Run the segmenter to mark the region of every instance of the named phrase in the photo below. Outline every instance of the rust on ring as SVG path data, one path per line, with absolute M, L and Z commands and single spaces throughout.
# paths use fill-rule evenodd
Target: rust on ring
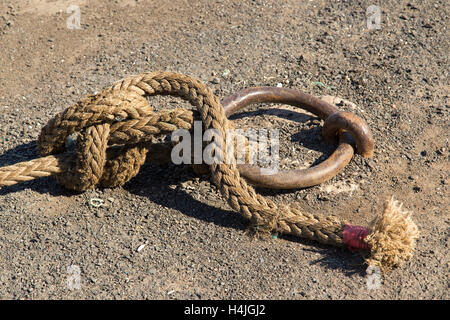
M 334 106 L 311 95 L 293 89 L 273 87 L 252 87 L 227 97 L 221 101 L 227 117 L 254 103 L 277 103 L 290 105 L 304 109 L 316 115 L 325 121 L 323 135 L 327 138 L 339 137 L 339 145 L 329 158 L 317 165 L 306 169 L 285 170 L 269 175 L 261 173 L 261 167 L 241 163 L 237 165 L 240 173 L 248 181 L 257 186 L 276 189 L 290 189 L 310 187 L 329 180 L 341 171 L 350 161 L 354 153 L 352 144 L 356 140 L 357 152 L 365 157 L 370 157 L 373 153 L 374 144 L 371 132 L 364 120 L 352 113 L 342 112 Z

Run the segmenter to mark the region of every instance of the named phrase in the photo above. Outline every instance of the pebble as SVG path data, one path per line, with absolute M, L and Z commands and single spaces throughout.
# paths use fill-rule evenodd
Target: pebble
M 220 79 L 216 77 L 213 78 L 209 81 L 213 84 L 219 84 L 220 83 Z

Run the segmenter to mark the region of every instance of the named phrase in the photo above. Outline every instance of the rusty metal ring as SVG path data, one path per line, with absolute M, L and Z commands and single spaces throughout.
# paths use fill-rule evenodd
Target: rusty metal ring
M 350 113 L 345 113 L 330 104 L 311 95 L 288 88 L 262 87 L 252 87 L 227 97 L 221 101 L 227 117 L 251 104 L 258 103 L 275 103 L 286 104 L 304 109 L 316 115 L 325 121 L 326 125 L 323 130 L 323 135 L 329 138 L 339 136 L 339 145 L 329 158 L 317 165 L 306 169 L 284 170 L 271 175 L 263 174 L 258 166 L 243 164 L 238 164 L 239 173 L 248 181 L 257 186 L 276 189 L 293 189 L 313 186 L 329 180 L 341 171 L 350 161 L 354 153 L 352 145 L 354 141 L 350 132 L 355 135 L 358 149 L 362 151 L 363 156 L 370 156 L 373 152 L 373 139 L 367 124 L 360 118 Z

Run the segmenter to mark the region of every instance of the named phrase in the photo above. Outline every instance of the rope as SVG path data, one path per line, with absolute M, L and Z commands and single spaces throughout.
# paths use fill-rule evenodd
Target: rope
M 144 96 L 163 95 L 178 96 L 195 106 L 206 129 L 216 129 L 222 137 L 215 142 L 226 160 L 226 129 L 232 128 L 218 99 L 209 88 L 199 81 L 188 76 L 169 72 L 152 72 L 129 77 L 118 82 L 96 95 L 92 95 L 57 115 L 43 128 L 38 140 L 39 153 L 43 158 L 3 168 L 0 168 L 0 187 L 44 176 L 56 175 L 57 180 L 68 188 L 81 191 L 92 188 L 97 184 L 107 187 L 122 185 L 136 175 L 144 161 L 149 148 L 146 143 L 159 136 L 167 134 L 179 128 L 189 129 L 193 122 L 193 112 L 185 109 L 165 110 L 156 113 L 149 105 Z M 333 216 L 305 213 L 295 206 L 279 205 L 260 195 L 241 177 L 236 165 L 236 160 L 230 163 L 214 163 L 210 166 L 212 182 L 216 185 L 230 206 L 244 217 L 250 220 L 252 225 L 267 232 L 287 234 L 318 241 L 322 243 L 342 247 L 349 241 L 344 241 L 343 232 L 348 224 Z M 371 265 L 378 264 L 384 269 L 398 265 L 409 258 L 414 245 L 412 240 L 407 257 L 401 252 L 386 252 L 378 249 L 376 259 L 372 253 Z M 66 138 L 78 131 L 76 150 L 63 152 Z M 417 227 L 409 229 L 408 237 L 417 238 Z M 385 254 L 395 254 L 397 259 L 385 259 Z M 406 217 L 403 211 L 399 211 L 401 215 Z

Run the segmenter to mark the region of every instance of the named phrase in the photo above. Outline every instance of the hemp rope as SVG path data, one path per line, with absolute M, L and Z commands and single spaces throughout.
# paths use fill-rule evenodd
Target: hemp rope
M 38 140 L 38 149 L 42 158 L 6 167 L 0 169 L 0 187 L 45 176 L 56 175 L 57 180 L 68 188 L 81 191 L 92 188 L 98 184 L 105 187 L 121 186 L 137 174 L 149 150 L 148 142 L 160 135 L 167 134 L 179 128 L 190 129 L 193 122 L 193 112 L 185 109 L 167 110 L 155 113 L 144 96 L 163 95 L 178 96 L 196 106 L 205 128 L 218 130 L 221 138 L 214 142 L 226 158 L 226 129 L 234 127 L 226 117 L 219 100 L 208 87 L 201 82 L 188 76 L 169 72 L 151 72 L 125 78 L 96 95 L 92 95 L 55 116 L 42 130 Z M 214 163 L 210 166 L 212 182 L 216 185 L 230 206 L 262 231 L 293 235 L 340 247 L 350 245 L 356 248 L 371 250 L 371 256 L 367 259 L 368 265 L 375 265 L 384 271 L 400 265 L 411 258 L 419 231 L 407 212 L 393 199 L 387 202 L 385 209 L 374 221 L 369 229 L 355 234 L 355 227 L 333 216 L 306 213 L 293 206 L 279 205 L 260 195 L 240 176 L 235 159 L 230 163 Z M 65 139 L 75 132 L 79 132 L 76 144 L 76 152 L 64 151 Z

